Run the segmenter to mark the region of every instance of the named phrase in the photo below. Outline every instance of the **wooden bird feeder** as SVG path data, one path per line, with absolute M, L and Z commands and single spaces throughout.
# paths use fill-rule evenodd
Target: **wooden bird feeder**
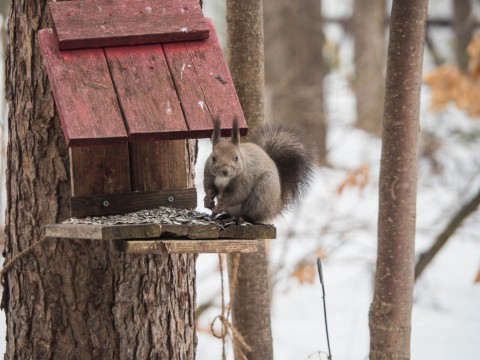
M 40 30 L 38 38 L 70 157 L 71 197 L 71 216 L 76 217 L 112 215 L 165 206 L 193 209 L 197 205 L 197 194 L 188 175 L 191 154 L 186 140 L 211 137 L 214 118 L 221 118 L 222 135 L 229 136 L 233 117 L 238 118 L 241 135 L 246 135 L 247 125 L 212 22 L 204 17 L 197 0 L 138 0 L 134 2 L 102 0 L 93 2 L 83 1 L 50 2 L 49 7 L 53 28 Z M 53 224 L 47 227 L 47 237 L 84 238 L 115 241 L 115 249 L 130 252 L 230 252 L 255 251 L 254 239 L 276 237 L 272 226 L 249 225 L 239 233 L 235 232 L 176 227 L 176 231 L 157 225 L 124 224 L 120 225 Z M 181 242 L 186 239 L 197 246 L 184 247 Z M 228 248 L 223 241 L 231 241 L 241 238 Z

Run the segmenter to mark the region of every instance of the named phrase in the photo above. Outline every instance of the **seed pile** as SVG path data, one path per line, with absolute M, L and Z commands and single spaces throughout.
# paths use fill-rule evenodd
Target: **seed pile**
M 150 223 L 168 225 L 209 225 L 213 224 L 222 227 L 222 228 L 235 222 L 230 219 L 223 221 L 214 219 L 208 214 L 195 211 L 165 207 L 160 207 L 152 210 L 142 210 L 122 215 L 99 216 L 82 218 L 71 218 L 63 222 L 66 224 L 80 224 L 103 225 L 132 224 L 146 224 Z

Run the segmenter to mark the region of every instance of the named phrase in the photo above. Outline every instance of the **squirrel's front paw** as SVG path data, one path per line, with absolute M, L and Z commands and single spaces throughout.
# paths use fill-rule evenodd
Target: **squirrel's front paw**
M 224 213 L 226 212 L 226 208 L 225 205 L 220 202 L 212 209 L 212 216 L 216 216 L 222 213 Z
M 209 209 L 212 210 L 215 208 L 215 204 L 214 199 L 208 196 L 205 196 L 204 199 L 204 207 Z

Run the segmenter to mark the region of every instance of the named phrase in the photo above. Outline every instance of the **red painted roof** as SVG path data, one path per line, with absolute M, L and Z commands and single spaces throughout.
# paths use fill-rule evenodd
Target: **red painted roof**
M 208 38 L 209 29 L 197 0 L 117 0 L 113 2 L 109 0 L 102 0 L 98 1 L 66 1 L 49 3 L 49 8 L 53 24 L 53 29 L 58 39 L 60 49 L 68 49 L 143 44 L 174 41 L 203 40 Z
M 227 133 L 235 116 L 239 120 L 242 136 L 247 133 L 247 125 L 214 29 L 210 20 L 203 18 L 209 30 L 209 39 L 198 41 L 187 41 L 128 46 L 59 50 L 59 42 L 52 29 L 44 29 L 39 32 L 39 41 L 66 140 L 69 146 L 86 146 L 139 141 L 196 138 L 210 137 L 213 129 L 213 119 L 219 117 L 222 122 L 223 133 Z M 95 39 L 95 46 L 105 46 L 111 41 L 107 38 L 106 43 Z M 140 1 L 127 4 L 136 9 Z M 52 4 L 78 3 L 77 0 Z M 168 0 L 161 3 L 175 3 L 179 0 Z M 132 34 L 129 41 L 136 40 Z M 156 0 L 148 0 L 150 5 Z

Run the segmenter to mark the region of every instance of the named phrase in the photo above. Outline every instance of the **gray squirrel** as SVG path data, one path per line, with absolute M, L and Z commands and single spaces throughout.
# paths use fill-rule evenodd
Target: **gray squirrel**
M 279 125 L 270 126 L 266 125 L 257 131 L 251 142 L 241 143 L 238 122 L 234 118 L 231 138 L 220 139 L 220 121 L 216 119 L 212 139 L 213 149 L 205 164 L 204 175 L 204 186 L 206 195 L 204 201 L 205 207 L 212 210 L 212 217 L 225 213 L 242 221 L 247 221 L 251 223 L 263 223 L 271 221 L 290 205 L 294 204 L 309 187 L 315 161 L 314 152 L 311 146 L 304 136 L 295 129 Z

